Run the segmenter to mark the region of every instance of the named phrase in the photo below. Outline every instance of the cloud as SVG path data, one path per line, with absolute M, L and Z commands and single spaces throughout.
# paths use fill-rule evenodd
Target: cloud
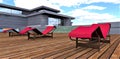
M 93 19 L 97 20 L 106 19 L 110 19 L 116 17 L 107 13 L 99 14 L 100 13 L 90 12 L 80 9 L 76 9 L 74 10 L 69 12 L 69 14 L 70 14 L 75 17 L 83 19 Z
M 56 4 L 60 6 L 65 6 L 69 7 L 74 6 L 78 6 L 82 4 L 86 4 L 97 3 L 102 2 L 107 3 L 120 4 L 120 0 L 49 0 L 50 3 Z
M 99 14 L 101 13 L 89 12 L 82 9 L 76 9 L 74 10 L 69 12 L 68 14 L 70 14 L 76 18 L 76 19 L 72 21 L 73 23 L 73 25 L 82 25 L 95 23 L 104 22 L 108 22 L 119 21 L 120 19 L 120 18 L 118 18 L 115 16 L 111 15 L 107 13 L 103 13 Z
M 103 10 L 107 8 L 105 7 L 97 6 L 91 5 L 83 8 L 81 9 L 85 10 Z
M 0 0 L 0 3 L 4 2 L 2 1 L 4 0 Z
M 88 1 L 86 0 L 82 1 L 78 0 L 49 0 L 50 2 L 56 4 L 60 6 L 64 6 L 69 7 L 73 6 L 77 6 L 81 3 L 80 2 Z
M 72 20 L 73 24 L 71 25 L 90 25 L 94 23 L 99 23 L 112 22 L 120 22 L 120 18 L 111 18 L 113 19 L 100 20 L 91 20 L 93 19 L 89 20 L 85 19 L 79 20 L 81 19 Z
M 61 7 L 63 6 L 70 7 L 74 7 L 78 6 L 82 4 L 86 4 L 97 3 L 101 2 L 108 3 L 120 4 L 120 0 L 14 0 L 16 6 L 25 8 L 30 9 L 34 9 L 32 8 L 38 7 L 42 5 L 43 5 L 57 9 L 61 10 L 60 6 Z M 98 10 L 104 9 L 104 7 L 100 7 L 94 6 L 93 5 L 94 9 L 100 9 Z M 93 7 L 91 6 L 87 7 L 90 9 L 89 7 Z M 0 0 L 1 1 L 3 0 Z
M 87 2 L 88 4 L 101 2 L 107 3 L 120 4 L 120 0 L 90 0 Z
M 50 2 L 47 0 L 41 0 L 43 1 L 39 0 L 14 0 L 15 4 L 15 6 L 22 7 L 23 8 L 32 9 L 43 5 L 46 6 L 51 7 L 56 9 L 60 9 L 59 6 L 55 5 L 54 5 Z

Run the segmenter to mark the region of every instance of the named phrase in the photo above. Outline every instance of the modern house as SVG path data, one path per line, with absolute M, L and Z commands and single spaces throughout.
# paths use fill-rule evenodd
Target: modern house
M 65 26 L 71 26 L 72 24 L 71 20 L 75 18 L 73 17 L 61 14 L 59 14 L 60 11 L 49 7 L 43 6 L 42 6 L 32 9 L 31 10 L 18 7 L 8 5 L 2 4 L 0 4 L 0 28 L 6 27 L 17 28 L 25 26 L 34 25 L 39 25 L 43 26 L 48 25 Z
M 42 6 L 32 9 L 31 10 L 18 7 L 8 5 L 2 4 L 0 4 L 0 28 L 10 27 L 11 28 L 18 28 L 26 26 L 37 25 L 45 26 L 48 25 L 64 26 L 71 26 L 72 24 L 71 20 L 75 19 L 74 18 L 74 17 L 69 16 L 61 14 L 59 14 L 60 10 L 57 10 L 49 7 L 43 6 Z M 111 22 L 111 25 L 110 34 L 120 34 L 120 22 Z M 62 32 L 65 31 L 67 32 L 72 29 L 71 27 L 67 28 L 69 27 L 61 27 L 66 29 L 62 29 Z

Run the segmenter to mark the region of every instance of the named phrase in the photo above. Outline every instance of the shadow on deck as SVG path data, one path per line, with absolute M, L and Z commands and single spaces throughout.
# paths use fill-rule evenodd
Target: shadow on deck
M 102 44 L 101 47 L 100 51 L 99 51 L 96 49 L 84 47 L 81 47 L 75 48 L 75 41 L 71 41 L 68 37 L 67 34 L 63 34 L 59 33 L 54 34 L 54 38 L 38 38 L 34 40 L 27 40 L 27 36 L 20 36 L 8 37 L 8 33 L 0 33 L 0 59 L 4 58 L 7 59 L 99 59 L 97 58 L 102 59 L 119 59 L 120 57 L 120 35 L 114 34 L 115 35 L 111 35 L 111 41 L 110 45 L 109 43 L 100 43 Z

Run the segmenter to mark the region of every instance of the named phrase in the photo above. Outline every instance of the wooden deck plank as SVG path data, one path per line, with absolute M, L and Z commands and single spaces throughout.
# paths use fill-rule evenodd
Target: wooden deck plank
M 110 58 L 111 59 L 119 59 L 120 57 L 120 42 L 118 46 Z
M 89 59 L 93 59 L 93 58 L 97 59 L 100 55 L 104 53 L 104 51 L 106 51 L 109 47 L 110 46 L 120 37 L 118 37 L 115 36 L 110 39 L 113 39 L 114 38 L 114 40 L 111 40 L 111 43 L 106 45 L 106 46 L 102 48 L 104 49 L 102 49 L 98 52 L 95 53 L 95 54 L 88 58 Z
M 118 45 L 120 41 L 118 38 L 115 43 L 114 43 L 109 47 L 110 48 L 106 50 L 108 51 L 103 52 L 105 53 L 100 56 L 99 55 L 99 59 L 104 59 L 102 58 L 110 59 L 110 55 L 111 56 Z
M 36 56 L 40 54 L 42 55 L 51 51 L 57 50 L 58 46 L 59 48 L 63 47 L 64 48 L 62 45 L 59 45 L 55 46 L 52 47 L 50 46 L 44 48 L 40 48 L 34 51 L 33 51 L 26 53 L 16 56 L 12 57 L 12 59 L 13 59 L 16 58 L 14 59 L 19 58 L 17 59 L 21 58 L 24 58 L 32 56 Z M 69 45 L 71 44 L 66 44 L 65 47 Z
M 50 55 L 43 55 L 35 57 L 34 59 L 39 59 L 37 58 L 44 59 L 42 58 L 47 59 L 51 58 L 49 59 L 51 59 L 64 54 L 74 50 L 76 50 L 76 48 L 73 48 L 69 49 L 65 51 L 56 53 L 56 54 L 51 55 L 51 57 L 48 56 Z M 51 52 L 50 54 L 52 54 Z
M 109 43 L 105 43 L 101 46 L 103 46 L 100 50 L 99 52 L 97 49 L 96 49 L 84 47 L 81 46 L 77 48 L 75 48 L 75 41 L 71 41 L 68 37 L 68 34 L 59 33 L 55 33 L 53 40 L 52 38 L 38 38 L 34 40 L 27 40 L 27 37 L 25 36 L 21 36 L 9 37 L 7 33 L 0 33 L 0 59 L 65 59 L 63 58 L 68 59 L 94 59 L 103 58 L 107 57 L 106 58 L 110 57 L 111 59 L 117 58 L 119 59 L 120 57 L 120 53 L 117 51 L 120 51 L 120 43 L 116 40 L 119 40 L 120 42 L 120 35 L 111 35 L 111 41 L 110 45 Z M 110 51 L 111 57 L 110 56 L 110 55 L 106 55 L 107 51 L 108 52 Z M 118 44 L 114 45 L 114 43 L 115 43 L 118 42 Z M 112 47 L 113 49 L 113 50 L 111 49 Z
M 51 48 L 50 46 L 53 46 L 53 45 L 49 45 L 44 47 L 36 47 L 36 48 L 31 48 L 31 49 L 23 50 L 23 51 L 15 52 L 16 53 L 9 54 L 5 56 L 10 56 L 13 55 L 15 58 L 16 56 L 21 56 L 22 57 L 22 55 L 25 56 L 25 54 L 30 54 L 31 53 L 40 51 L 39 52 L 45 49 Z M 54 46 L 54 47 L 61 47 L 58 45 L 57 46 Z M 67 45 L 71 43 L 70 41 L 68 44 L 65 45 Z M 52 48 L 53 48 L 53 47 Z
M 87 49 L 77 53 L 71 56 L 66 58 L 67 59 L 74 59 L 86 53 L 91 51 L 93 49 L 91 48 L 87 48 Z
M 45 46 L 45 45 L 56 44 L 57 43 L 59 44 L 59 42 L 57 40 L 52 42 L 46 42 L 47 43 L 37 42 L 36 43 L 34 42 L 34 45 L 33 42 L 28 44 L 25 44 L 23 45 L 22 43 L 21 45 L 16 45 L 16 46 L 9 46 L 9 47 L 2 48 L 0 49 L 1 52 L 3 50 L 9 51 L 9 50 L 12 51 L 12 50 L 15 50 L 15 49 L 18 50 L 21 49 L 23 47 L 24 48 L 24 47 L 27 47 L 27 49 L 32 48 L 32 47 L 37 47 L 37 46 Z M 65 41 L 61 41 L 60 43 L 65 42 Z M 68 42 L 66 41 L 66 42 Z M 49 43 L 51 43 L 49 44 Z M 17 49 L 16 48 L 17 48 Z M 2 52 L 1 53 L 2 53 Z
M 18 51 L 19 52 L 21 50 L 25 50 L 35 48 L 39 47 L 40 44 L 33 44 L 31 45 L 27 44 L 29 45 L 24 45 L 20 46 L 22 45 L 15 47 L 8 48 L 6 49 L 0 50 L 2 55 L 5 54 L 14 52 Z M 45 44 L 45 46 L 49 45 L 51 44 Z M 57 44 L 51 43 L 52 44 L 56 45 Z M 59 42 L 55 42 L 58 43 L 59 45 Z M 42 47 L 44 47 L 43 45 Z M 17 48 L 17 49 L 16 50 L 16 48 Z
M 65 59 L 69 56 L 73 55 L 86 49 L 87 48 L 82 48 L 78 49 L 75 49 L 71 51 L 65 53 L 54 58 L 57 59 Z

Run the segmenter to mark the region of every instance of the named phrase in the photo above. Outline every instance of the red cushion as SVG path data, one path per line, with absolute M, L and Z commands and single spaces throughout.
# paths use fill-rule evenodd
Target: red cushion
M 48 34 L 50 32 L 54 29 L 54 26 L 47 26 L 45 30 L 42 32 L 44 36 L 45 35 Z
M 97 24 L 100 26 L 102 34 L 105 40 L 110 30 L 110 23 L 103 23 L 101 24 Z
M 77 38 L 75 37 L 80 38 L 91 38 L 92 37 L 92 33 L 99 27 L 97 26 L 91 25 L 93 26 L 88 27 L 80 26 L 70 32 L 69 35 L 70 37 L 74 37 Z
M 25 28 L 18 33 L 23 34 L 24 34 L 30 30 L 34 29 L 30 27 L 27 27 Z
M 13 29 L 11 28 L 5 28 L 4 27 L 3 32 L 6 32 Z

